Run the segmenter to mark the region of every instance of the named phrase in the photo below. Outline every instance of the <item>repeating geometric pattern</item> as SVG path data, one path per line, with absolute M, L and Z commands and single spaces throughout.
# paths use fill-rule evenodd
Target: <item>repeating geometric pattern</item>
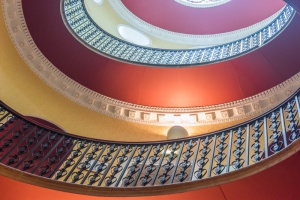
M 299 99 L 299 91 L 278 107 L 255 119 L 218 132 L 193 137 L 174 140 L 143 143 L 126 143 L 88 139 L 48 129 L 29 120 L 12 110 L 0 102 L 0 164 L 38 176 L 68 183 L 97 187 L 126 188 L 159 186 L 184 183 L 217 176 L 255 164 L 283 150 L 300 137 L 300 129 L 299 124 L 300 114 Z
M 83 0 L 63 0 L 63 13 L 70 29 L 79 40 L 84 41 L 87 46 L 100 53 L 123 61 L 147 65 L 170 67 L 175 67 L 205 64 L 230 59 L 252 51 L 266 44 L 281 32 L 286 27 L 293 17 L 295 12 L 291 6 L 286 5 L 278 17 L 265 27 L 253 34 L 239 40 L 229 43 L 205 48 L 176 50 L 168 49 L 160 49 L 140 46 L 124 41 L 106 32 L 94 22 L 88 14 L 85 7 Z M 201 0 L 206 2 L 209 0 Z

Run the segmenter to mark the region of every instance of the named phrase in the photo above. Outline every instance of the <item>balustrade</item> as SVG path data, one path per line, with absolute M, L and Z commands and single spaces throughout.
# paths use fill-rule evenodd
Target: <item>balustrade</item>
M 117 142 L 88 139 L 53 130 L 38 124 L 17 113 L 1 102 L 0 109 L 0 163 L 20 171 L 57 181 L 103 188 L 127 188 L 160 186 L 176 184 L 182 184 L 217 176 L 255 164 L 277 153 L 287 147 L 300 137 L 299 115 L 299 105 L 300 91 L 279 106 L 259 117 L 231 128 L 208 134 L 174 140 L 139 143 Z
M 87 12 L 84 4 L 84 0 L 63 0 L 62 2 L 63 14 L 71 32 L 72 32 L 75 37 L 84 42 L 87 46 L 100 53 L 123 61 L 153 66 L 160 66 L 171 67 L 198 65 L 230 59 L 244 54 L 262 46 L 279 34 L 289 24 L 295 13 L 294 9 L 290 6 L 286 5 L 280 14 L 270 24 L 258 31 L 244 38 L 225 44 L 218 45 L 210 47 L 193 49 L 161 49 L 141 46 L 130 43 L 120 39 L 108 33 L 96 24 Z

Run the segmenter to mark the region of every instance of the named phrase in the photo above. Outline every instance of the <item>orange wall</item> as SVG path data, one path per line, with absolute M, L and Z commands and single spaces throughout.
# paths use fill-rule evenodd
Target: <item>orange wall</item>
M 10 39 L 4 23 L 2 9 L 0 9 L 0 95 L 0 99 L 14 109 L 24 115 L 33 116 L 48 120 L 59 126 L 66 131 L 72 133 L 89 137 L 109 140 L 128 141 L 137 141 L 162 140 L 166 139 L 167 132 L 170 127 L 166 127 L 152 126 L 132 123 L 116 119 L 100 114 L 85 108 L 71 101 L 52 89 L 34 74 L 19 56 Z M 230 125 L 229 123 L 210 126 L 192 127 L 186 127 L 191 136 L 223 128 Z

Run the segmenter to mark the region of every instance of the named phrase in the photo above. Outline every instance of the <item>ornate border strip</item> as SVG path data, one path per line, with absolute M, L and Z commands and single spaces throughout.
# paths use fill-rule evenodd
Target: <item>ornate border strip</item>
M 300 151 L 300 139 L 294 142 L 283 150 L 270 157 L 259 162 L 254 165 L 247 167 L 242 168 L 231 173 L 226 173 L 219 176 L 215 176 L 211 178 L 203 179 L 199 181 L 185 182 L 183 188 L 183 184 L 175 184 L 167 186 L 167 185 L 160 188 L 154 192 L 153 188 L 141 187 L 116 188 L 114 187 L 104 187 L 95 189 L 91 189 L 92 186 L 89 186 L 77 184 L 72 184 L 64 182 L 58 182 L 52 179 L 47 179 L 34 175 L 16 170 L 11 167 L 8 167 L 0 163 L 0 174 L 9 178 L 33 185 L 45 187 L 50 189 L 86 195 L 103 196 L 112 197 L 112 195 L 119 197 L 131 197 L 138 194 L 142 196 L 147 196 L 172 194 L 182 192 L 186 192 L 194 190 L 198 190 L 229 183 L 230 182 L 237 181 L 240 179 L 245 178 L 263 171 L 281 162 L 290 157 L 299 151 Z
M 202 2 L 198 3 L 197 2 L 195 3 L 190 2 L 186 0 L 174 0 L 177 2 L 181 4 L 189 7 L 200 8 L 205 8 L 214 7 L 222 5 L 231 1 L 231 0 L 203 0 Z
M 229 128 L 197 136 L 171 140 L 140 142 L 136 143 L 126 142 L 106 141 L 81 137 L 47 128 L 25 118 L 0 101 L 1 112 L 0 114 L 3 120 L 1 142 L 10 141 L 9 145 L 3 147 L 0 165 L 0 173 L 7 172 L 3 175 L 9 175 L 8 169 L 15 169 L 17 173 L 22 173 L 22 176 L 14 176 L 18 178 L 26 176 L 30 181 L 30 175 L 35 178 L 35 185 L 37 179 L 48 181 L 57 186 L 67 184 L 76 192 L 81 191 L 73 188 L 80 186 L 84 193 L 113 196 L 129 196 L 161 194 L 181 192 L 215 185 L 228 182 L 247 176 L 269 167 L 295 153 L 300 149 L 300 129 L 299 124 L 300 110 L 299 101 L 300 90 L 298 90 L 279 106 L 261 116 Z M 26 151 L 20 150 L 20 143 L 32 137 L 32 131 L 36 131 L 35 135 L 40 142 L 32 144 L 28 143 Z M 49 148 L 45 150 L 41 146 L 40 152 L 46 155 L 32 158 L 32 151 L 37 149 L 41 142 L 49 144 Z M 16 127 L 21 130 L 22 135 L 8 135 Z M 33 165 L 18 156 L 27 157 L 35 161 Z M 24 168 L 17 167 L 23 164 Z M 94 194 L 90 191 L 99 191 Z M 292 170 L 298 170 L 297 166 Z M 14 150 L 18 149 L 18 153 Z
M 282 32 L 287 26 L 295 15 L 293 8 L 288 5 L 286 5 L 277 17 L 270 23 L 258 31 L 239 40 L 236 40 L 229 43 L 223 43 L 212 47 L 192 49 L 162 49 L 139 46 L 125 41 L 118 38 L 105 31 L 92 20 L 85 8 L 84 0 L 62 0 L 62 14 L 66 25 L 75 38 L 82 43 L 88 48 L 102 55 L 125 62 L 142 65 L 166 67 L 179 67 L 200 65 L 222 61 L 234 58 L 250 52 L 268 43 Z
M 300 72 L 295 75 L 286 81 L 266 91 L 244 99 L 228 103 L 211 106 L 187 108 L 165 108 L 144 106 L 125 102 L 110 98 L 95 92 L 81 85 L 68 77 L 60 71 L 43 55 L 34 42 L 30 34 L 24 18 L 22 7 L 22 0 L 2 0 L 3 13 L 7 28 L 11 38 L 16 48 L 20 55 L 29 67 L 45 82 L 54 89 L 63 95 L 83 106 L 105 115 L 124 120 L 137 123 L 162 126 L 171 126 L 178 124 L 186 126 L 207 125 L 234 121 L 248 117 L 252 117 L 265 112 L 275 107 L 286 99 L 300 87 Z

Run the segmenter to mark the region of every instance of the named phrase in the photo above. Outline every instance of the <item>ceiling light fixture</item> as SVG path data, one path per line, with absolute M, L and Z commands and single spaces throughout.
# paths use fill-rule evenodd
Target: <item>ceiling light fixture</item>
M 146 46 L 150 46 L 152 42 L 151 43 L 151 39 L 148 36 L 141 32 L 133 28 L 123 24 L 119 24 L 117 28 L 118 32 L 124 40 L 128 41 L 129 42 L 133 43 L 137 45 Z
M 174 0 L 179 3 L 190 7 L 201 8 L 205 8 L 219 6 L 224 4 L 230 2 L 230 0 Z
M 172 127 L 168 130 L 167 137 L 168 140 L 173 139 L 184 138 L 189 136 L 189 135 L 188 131 L 184 128 L 180 126 L 174 126 Z
M 93 0 L 94 3 L 98 5 L 102 5 L 103 1 L 104 0 Z

